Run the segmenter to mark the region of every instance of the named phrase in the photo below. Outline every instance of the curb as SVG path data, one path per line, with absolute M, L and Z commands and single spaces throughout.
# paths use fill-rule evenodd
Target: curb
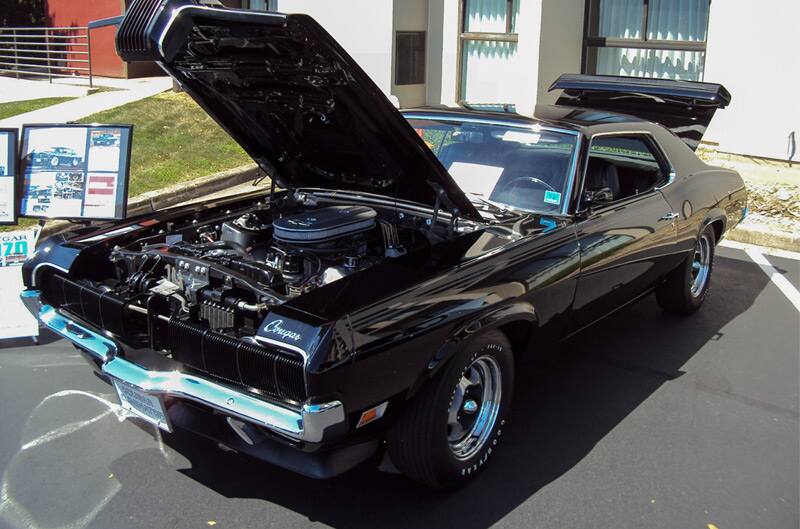
M 800 234 L 796 234 L 771 230 L 765 227 L 755 225 L 747 226 L 741 226 L 737 227 L 727 233 L 726 238 L 733 241 L 750 244 L 792 251 L 800 251 Z
M 255 179 L 261 171 L 256 164 L 250 164 L 173 185 L 158 190 L 150 191 L 129 199 L 127 212 L 128 216 L 132 216 L 150 212 L 185 202 Z M 47 223 L 40 234 L 40 240 L 53 235 L 67 231 L 74 224 L 67 221 L 53 221 Z

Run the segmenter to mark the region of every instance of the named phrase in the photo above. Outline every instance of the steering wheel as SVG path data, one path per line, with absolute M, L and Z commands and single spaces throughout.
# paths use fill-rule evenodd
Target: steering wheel
M 546 182 L 536 177 L 528 176 L 518 177 L 511 180 L 507 186 L 507 189 L 510 191 L 514 189 L 520 181 L 531 182 L 548 190 L 552 191 L 556 191 L 556 189 Z

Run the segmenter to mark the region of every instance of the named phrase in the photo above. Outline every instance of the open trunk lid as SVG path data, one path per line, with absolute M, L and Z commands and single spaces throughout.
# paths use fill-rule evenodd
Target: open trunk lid
M 564 74 L 553 83 L 549 90 L 560 89 L 564 91 L 555 104 L 563 106 L 581 107 L 627 114 L 658 123 L 670 129 L 692 149 L 696 149 L 717 109 L 726 107 L 731 101 L 731 94 L 720 84 L 676 80 L 631 77 Z
M 302 187 L 347 190 L 378 194 L 443 208 L 462 217 L 480 221 L 480 215 L 427 146 L 364 71 L 326 31 L 310 17 L 203 6 L 189 0 L 137 0 L 130 7 L 117 34 L 117 51 L 124 60 L 156 60 L 211 115 L 282 188 Z

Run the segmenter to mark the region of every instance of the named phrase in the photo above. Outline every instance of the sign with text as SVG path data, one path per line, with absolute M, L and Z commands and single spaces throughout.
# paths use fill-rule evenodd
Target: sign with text
M 16 224 L 18 212 L 16 206 L 16 190 L 18 143 L 18 133 L 16 129 L 0 129 L 0 225 Z
M 0 321 L 0 339 L 23 337 L 37 337 L 39 333 L 38 321 L 25 307 L 20 299 L 20 294 L 24 288 L 22 277 L 22 264 L 33 254 L 36 237 L 36 229 L 27 230 L 0 232 L 0 282 L 3 286 L 0 298 L 0 314 L 4 314 Z
M 111 220 L 124 218 L 126 213 L 132 131 L 132 125 L 24 125 L 22 136 L 21 173 L 22 178 L 20 216 L 53 219 L 96 220 Z

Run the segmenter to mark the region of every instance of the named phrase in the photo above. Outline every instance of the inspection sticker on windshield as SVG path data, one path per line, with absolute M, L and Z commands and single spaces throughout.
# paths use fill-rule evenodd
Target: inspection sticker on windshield
M 554 191 L 549 191 L 549 190 L 545 192 L 544 199 L 544 203 L 559 205 L 561 200 L 561 193 Z

